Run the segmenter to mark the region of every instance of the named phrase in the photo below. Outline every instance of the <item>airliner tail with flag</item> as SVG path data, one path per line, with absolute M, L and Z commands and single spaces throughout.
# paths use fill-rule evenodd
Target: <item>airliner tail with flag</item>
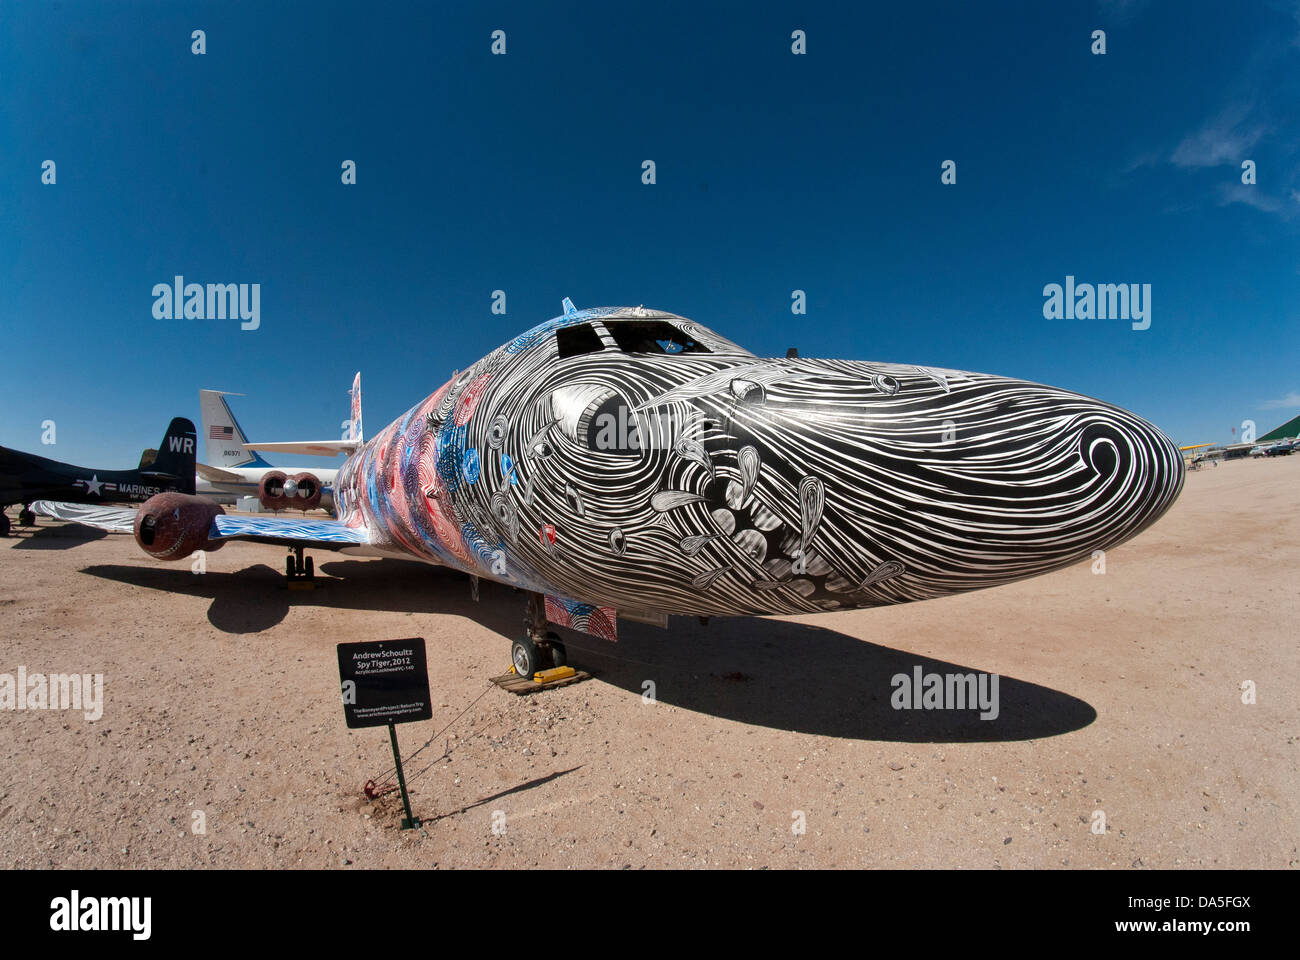
M 361 443 L 360 375 L 358 371 L 352 385 L 350 416 L 344 423 L 344 435 L 341 440 L 260 444 L 249 443 L 225 397 L 238 395 L 216 390 L 199 390 L 206 461 L 197 464 L 196 493 L 218 502 L 233 502 L 238 497 L 263 497 L 266 478 L 277 479 L 282 472 L 263 458 L 260 451 L 271 450 L 302 455 L 324 456 L 347 455 Z M 333 486 L 337 468 L 311 470 L 307 475 L 321 491 L 320 505 L 328 510 L 333 508 Z

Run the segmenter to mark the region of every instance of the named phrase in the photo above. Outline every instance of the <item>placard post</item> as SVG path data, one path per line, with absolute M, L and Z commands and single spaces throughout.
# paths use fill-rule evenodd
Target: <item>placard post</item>
M 421 826 L 421 821 L 413 817 L 406 785 L 397 741 L 395 724 L 389 721 L 388 726 L 394 759 L 396 772 L 406 816 L 401 822 L 401 829 L 411 829 Z

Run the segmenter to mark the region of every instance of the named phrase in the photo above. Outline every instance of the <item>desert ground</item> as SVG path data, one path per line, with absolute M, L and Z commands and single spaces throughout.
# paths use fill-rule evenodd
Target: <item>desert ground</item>
M 508 667 L 508 640 L 521 631 L 524 595 L 486 582 L 476 603 L 465 576 L 425 565 L 316 553 L 317 589 L 286 590 L 281 548 L 236 542 L 208 555 L 206 574 L 150 560 L 128 537 L 47 521 L 0 542 L 0 672 L 103 674 L 103 717 L 53 710 L 0 710 L 0 864 L 22 868 L 271 867 L 653 867 L 1294 868 L 1300 864 L 1300 646 L 1296 571 L 1300 568 L 1300 456 L 1223 464 L 1189 473 L 1181 499 L 1152 529 L 1106 555 L 1104 574 L 1091 562 L 1013 585 L 919 604 L 808 617 L 671 622 L 668 630 L 622 622 L 617 645 L 563 630 L 571 661 L 594 679 L 520 698 L 489 684 Z M 347 730 L 339 696 L 336 642 L 426 637 L 434 719 L 397 728 L 406 755 L 471 708 L 406 767 L 420 829 L 401 831 L 398 794 L 367 801 L 362 784 L 392 765 L 386 729 Z M 999 717 L 982 721 L 974 710 L 893 710 L 891 677 L 923 672 L 998 674 Z

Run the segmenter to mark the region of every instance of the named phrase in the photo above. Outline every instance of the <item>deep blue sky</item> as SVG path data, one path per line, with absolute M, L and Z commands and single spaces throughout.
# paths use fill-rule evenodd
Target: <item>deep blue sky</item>
M 254 440 L 337 437 L 353 371 L 362 370 L 368 435 L 516 332 L 556 315 L 566 294 L 580 306 L 643 303 L 689 316 L 765 355 L 784 353 L 917 363 L 1018 376 L 1098 396 L 1148 417 L 1181 443 L 1231 439 L 1230 428 L 1252 417 L 1262 433 L 1300 411 L 1300 20 L 1295 3 L 851 4 L 508 4 L 5 1 L 0 7 L 0 326 L 5 348 L 0 443 L 94 466 L 129 466 L 178 413 L 196 419 L 200 386 L 244 392 L 234 409 Z M 152 287 L 180 273 L 189 281 L 261 283 L 261 330 L 242 333 L 236 320 L 154 320 Z M 1081 281 L 1152 284 L 1152 328 L 1136 333 L 1125 320 L 1044 320 L 1042 288 L 1070 274 Z M 40 422 L 58 422 L 58 446 L 40 447 Z M 793 289 L 807 291 L 808 316 L 791 316 Z M 1256 161 L 1258 185 L 1241 186 L 1241 160 Z M 507 55 L 490 55 L 491 31 L 507 31 Z M 1107 55 L 1091 55 L 1091 31 L 1107 30 Z M 808 55 L 791 55 L 793 29 L 807 31 Z M 358 185 L 340 184 L 342 161 L 357 161 Z M 492 290 L 506 290 L 508 315 L 490 313 Z M 940 184 L 941 162 L 957 161 L 957 185 Z M 657 161 L 657 185 L 641 184 L 642 160 Z M 206 30 L 207 54 L 190 53 L 193 29 Z M 57 185 L 41 184 L 41 163 L 57 162 Z

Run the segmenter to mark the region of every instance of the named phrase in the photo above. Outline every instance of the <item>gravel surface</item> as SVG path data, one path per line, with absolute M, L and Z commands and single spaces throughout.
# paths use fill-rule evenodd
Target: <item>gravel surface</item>
M 1019 584 L 896 608 L 782 619 L 672 620 L 668 631 L 625 623 L 617 645 L 565 631 L 571 661 L 596 679 L 522 698 L 488 686 L 508 665 L 508 640 L 521 631 L 524 595 L 487 582 L 475 604 L 464 576 L 429 566 L 315 552 L 319 584 L 311 593 L 284 589 L 282 549 L 236 542 L 208 555 L 205 575 L 150 560 L 128 536 L 96 534 L 47 520 L 0 543 L 0 672 L 103 674 L 103 716 L 93 722 L 75 710 L 0 710 L 0 863 L 22 867 L 744 867 L 1296 867 L 1300 862 L 1298 597 L 1300 456 L 1212 466 L 1190 474 L 1181 500 L 1155 527 L 1107 555 L 1104 576 L 1087 563 Z M 385 729 L 348 731 L 339 700 L 336 642 L 425 636 L 435 718 L 397 728 L 409 754 L 487 691 L 452 728 L 406 765 L 421 830 L 400 831 L 397 794 L 367 801 L 361 785 L 392 762 Z M 891 677 L 922 672 L 999 674 L 999 716 L 982 721 L 975 710 L 893 710 Z M 1255 683 L 1257 703 L 1243 705 L 1242 682 Z

